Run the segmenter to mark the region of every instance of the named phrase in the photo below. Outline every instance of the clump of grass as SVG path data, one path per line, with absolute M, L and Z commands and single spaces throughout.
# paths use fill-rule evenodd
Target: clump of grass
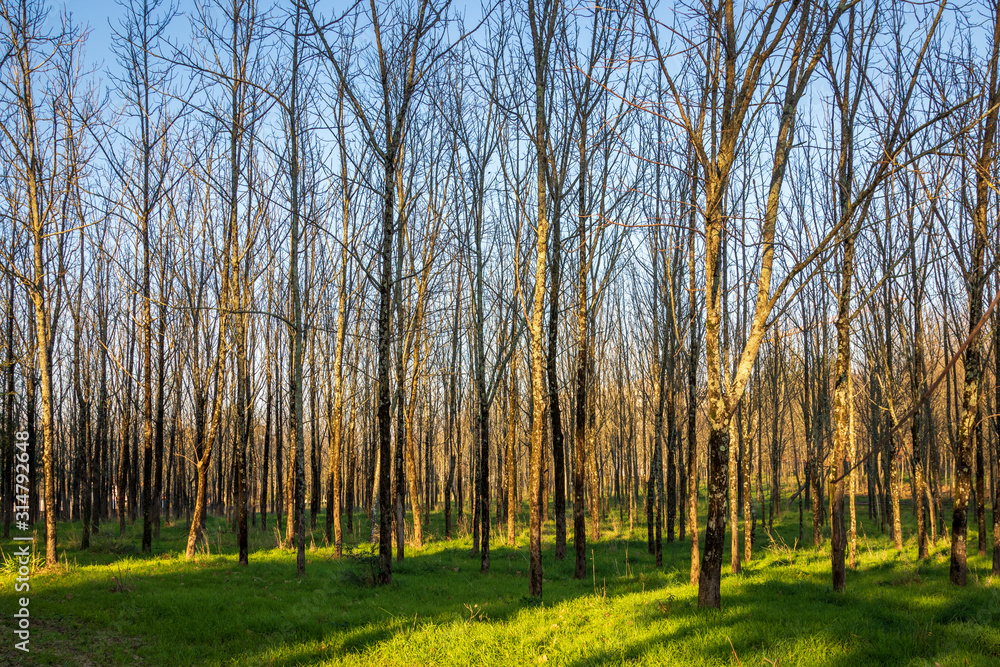
M 2 563 L 0 563 L 0 576 L 17 577 L 22 564 L 13 552 L 9 553 L 4 550 L 2 545 L 0 545 L 0 559 L 2 559 Z M 43 555 L 36 549 L 31 549 L 28 565 L 31 572 L 37 571 L 45 566 Z
M 135 581 L 131 571 L 130 561 L 126 561 L 124 572 L 120 563 L 117 564 L 117 575 L 112 575 L 113 584 L 110 589 L 111 592 L 116 592 L 129 593 L 135 591 Z
M 343 578 L 347 583 L 364 588 L 372 588 L 377 585 L 378 577 L 378 555 L 375 544 L 363 543 L 343 550 L 342 557 L 348 565 L 343 574 Z
M 490 619 L 483 609 L 481 609 L 479 604 L 469 604 L 467 603 L 463 605 L 469 614 L 469 618 L 464 621 L 466 626 L 467 626 L 475 622 L 488 623 Z
M 922 583 L 923 579 L 920 575 L 920 565 L 918 564 L 911 569 L 907 568 L 904 571 L 902 575 L 890 581 L 890 585 L 895 586 L 899 586 Z
M 105 549 L 108 553 L 130 555 L 139 553 L 139 549 L 133 540 L 129 540 L 125 535 L 121 535 L 114 538 L 110 541 L 106 543 Z

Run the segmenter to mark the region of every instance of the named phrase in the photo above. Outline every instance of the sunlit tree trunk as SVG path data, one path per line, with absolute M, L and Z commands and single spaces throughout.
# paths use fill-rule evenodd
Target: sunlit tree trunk
M 967 509 L 971 480 L 973 426 L 978 408 L 979 387 L 982 375 L 982 337 L 975 333 L 983 312 L 983 295 L 985 283 L 984 260 L 987 244 L 987 221 L 994 157 L 994 146 L 1000 103 L 1000 84 L 998 80 L 998 57 L 1000 53 L 1000 8 L 994 12 L 992 49 L 988 65 L 989 76 L 984 130 L 975 166 L 976 174 L 976 199 L 973 214 L 973 245 L 969 273 L 966 278 L 969 295 L 968 322 L 970 340 L 964 354 L 965 383 L 962 398 L 962 409 L 954 451 L 955 461 L 955 486 L 953 494 L 953 509 L 950 570 L 951 584 L 965 586 L 967 577 L 966 535 L 967 531 Z
M 535 117 L 533 137 L 537 163 L 537 204 L 535 280 L 529 326 L 531 353 L 532 421 L 529 486 L 530 524 L 529 533 L 529 590 L 532 597 L 542 598 L 541 530 L 544 495 L 542 491 L 545 435 L 545 359 L 542 346 L 544 308 L 549 229 L 547 180 L 549 158 L 546 101 L 550 48 L 555 32 L 557 9 L 553 0 L 542 0 L 540 12 L 536 11 L 536 0 L 528 0 L 528 15 L 531 31 L 534 72 L 534 98 Z

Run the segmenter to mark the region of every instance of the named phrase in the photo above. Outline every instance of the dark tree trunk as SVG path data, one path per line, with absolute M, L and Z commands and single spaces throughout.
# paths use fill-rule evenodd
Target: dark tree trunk
M 261 483 L 259 501 L 259 510 L 261 517 L 261 528 L 262 532 L 267 530 L 268 492 L 268 476 L 270 461 L 270 447 L 272 435 L 273 388 L 270 361 L 269 359 L 264 362 L 267 368 L 266 374 L 267 396 L 265 411 L 265 426 L 263 446 L 263 458 L 261 464 Z
M 992 535 L 993 539 L 992 560 L 992 575 L 1000 578 L 1000 480 L 996 479 L 1000 471 L 1000 416 L 995 416 L 993 421 L 995 432 L 998 437 L 994 439 L 993 474 L 993 483 L 994 489 L 992 511 Z M 1000 377 L 1000 336 L 1000 316 L 995 316 L 993 329 L 994 367 L 994 391 L 995 397 L 994 404 L 996 410 L 1000 410 L 1000 381 L 995 380 Z
M 987 245 L 987 220 L 994 154 L 994 145 L 1000 102 L 1000 86 L 998 82 L 998 60 L 1000 56 L 1000 12 L 994 18 L 994 32 L 990 61 L 985 124 L 980 153 L 976 163 L 976 204 L 973 214 L 974 242 L 968 277 L 969 307 L 968 314 L 969 342 L 964 359 L 965 381 L 955 454 L 955 488 L 954 492 L 950 573 L 951 584 L 966 586 L 967 571 L 966 554 L 967 509 L 971 478 L 973 434 L 975 418 L 978 411 L 980 382 L 982 377 L 982 338 L 978 329 L 983 311 L 983 295 L 986 279 L 984 272 L 984 257 Z M 985 520 L 980 525 L 981 533 L 985 531 Z M 982 492 L 977 488 L 977 497 L 982 498 Z
M 983 436 L 983 418 L 982 401 L 981 396 L 977 403 L 977 415 L 975 425 L 975 449 L 976 483 L 975 487 L 976 503 L 976 514 L 978 538 L 977 543 L 977 555 L 986 556 L 987 533 L 986 528 L 986 500 L 987 496 L 985 484 L 985 463 L 984 452 L 989 446 Z
M 699 606 L 719 608 L 721 604 L 721 568 L 725 539 L 728 451 L 730 437 L 728 422 L 710 422 L 709 445 L 709 512 L 705 535 L 705 547 L 703 564 L 699 580 Z
M 166 321 L 166 304 L 161 301 L 158 314 L 159 320 L 159 326 L 157 346 L 157 389 L 154 446 L 154 479 L 152 512 L 153 532 L 153 537 L 159 539 L 161 526 L 161 501 L 163 494 L 163 460 L 165 405 L 165 345 Z M 161 295 L 165 292 L 161 281 Z
M 689 584 L 694 585 L 700 581 L 700 557 L 697 501 L 698 491 L 697 401 L 697 371 L 699 352 L 698 345 L 695 279 L 695 232 L 694 221 L 698 207 L 692 204 L 691 209 L 691 226 L 689 236 L 689 300 L 688 305 L 690 337 L 688 348 L 687 373 L 687 440 L 688 448 L 687 459 L 688 469 L 687 473 L 688 531 L 691 544 L 690 553 L 691 562 Z M 695 174 L 691 173 L 693 203 L 695 199 L 693 186 L 696 180 Z
M 558 332 L 558 316 L 561 281 L 561 238 L 559 200 L 556 196 L 551 224 L 551 242 L 549 255 L 550 273 L 550 296 L 549 317 L 547 334 L 546 369 L 548 389 L 550 428 L 554 474 L 555 546 L 555 556 L 558 561 L 566 557 L 565 479 L 565 452 L 556 367 Z

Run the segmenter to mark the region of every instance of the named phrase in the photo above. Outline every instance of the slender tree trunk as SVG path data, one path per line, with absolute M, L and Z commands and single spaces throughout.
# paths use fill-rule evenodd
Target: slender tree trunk
M 404 351 L 403 333 L 404 329 L 402 288 L 403 272 L 404 237 L 406 233 L 406 218 L 401 201 L 397 221 L 399 228 L 396 238 L 395 277 L 392 287 L 396 315 L 397 329 L 395 363 L 396 396 L 395 400 L 396 414 L 396 434 L 393 453 L 393 475 L 391 485 L 391 492 L 393 507 L 393 521 L 396 549 L 396 561 L 402 561 L 405 555 L 405 519 L 406 471 L 404 463 L 407 438 L 405 418 L 406 392 L 405 388 L 407 361 Z M 400 200 L 404 196 L 401 191 Z
M 515 547 L 516 535 L 516 520 L 520 509 L 519 505 L 515 500 L 516 492 L 515 448 L 518 442 L 517 432 L 518 418 L 518 410 L 517 365 L 516 358 L 512 356 L 510 376 L 509 394 L 508 439 L 505 464 L 506 468 L 507 504 L 506 516 L 507 520 L 507 544 L 511 547 Z
M 547 118 L 545 106 L 547 86 L 548 60 L 552 39 L 555 33 L 557 12 L 555 7 L 546 5 L 547 13 L 543 16 L 536 15 L 535 0 L 529 0 L 528 9 L 534 60 L 535 108 L 534 142 L 537 164 L 537 234 L 535 268 L 535 281 L 530 323 L 532 408 L 529 497 L 530 510 L 529 589 L 531 597 L 542 598 L 541 528 L 544 496 L 543 485 L 545 414 L 545 359 L 542 347 L 543 328 L 542 323 L 544 304 L 549 231 L 547 180 L 549 156 Z
M 81 228 L 80 243 L 80 254 L 81 258 L 79 282 L 76 297 L 74 331 L 73 375 L 77 412 L 76 436 L 77 440 L 78 462 L 77 472 L 80 476 L 81 521 L 82 525 L 81 550 L 89 549 L 90 541 L 91 503 L 90 472 L 91 460 L 89 438 L 89 402 L 85 396 L 83 384 L 87 379 L 81 379 L 82 358 L 81 353 L 81 341 L 83 324 L 82 297 L 85 273 L 84 236 Z M 7 443 L 3 443 L 5 448 L 3 452 L 4 474 L 8 472 L 7 467 L 8 453 L 6 447 Z M 7 418 L 7 434 L 13 435 L 12 420 Z M 8 345 L 12 347 L 13 341 L 12 332 L 8 327 Z M 8 349 L 9 368 L 13 363 L 12 349 Z M 13 298 L 8 308 L 12 310 Z M 4 490 L 7 491 L 6 480 Z
M 274 367 L 275 385 L 275 437 L 274 441 L 275 447 L 275 470 L 274 483 L 275 519 L 276 532 L 280 533 L 285 504 L 285 494 L 282 488 L 284 477 L 283 466 L 284 458 L 283 447 L 284 441 L 282 411 L 282 399 L 280 362 L 278 358 L 280 355 L 276 354 Z M 278 350 L 278 336 L 276 332 L 274 349 Z
M 149 120 L 149 86 L 143 86 L 143 91 L 138 97 L 140 101 L 142 140 L 142 177 L 141 210 L 139 214 L 139 229 L 143 250 L 143 259 L 141 285 L 142 289 L 142 344 L 143 424 L 143 485 L 142 500 L 143 520 L 142 553 L 150 553 L 152 538 L 152 461 L 153 457 L 152 328 L 150 278 L 151 264 L 150 255 L 149 218 L 151 214 L 150 179 L 151 146 Z M 144 74 L 148 73 L 148 52 L 144 33 L 142 57 Z M 145 31 L 148 17 L 144 16 L 142 25 Z
M 1000 86 L 998 82 L 998 57 L 1000 53 L 1000 12 L 996 12 L 989 68 L 987 111 L 981 149 L 976 164 L 976 204 L 973 214 L 974 242 L 968 277 L 969 304 L 968 323 L 970 340 L 964 358 L 965 381 L 957 442 L 954 449 L 955 465 L 955 486 L 953 494 L 953 511 L 950 574 L 950 583 L 966 586 L 967 571 L 966 552 L 967 508 L 971 478 L 973 426 L 979 403 L 978 397 L 982 372 L 982 336 L 975 333 L 983 312 L 983 293 L 985 284 L 984 259 L 987 243 L 987 220 L 994 154 L 994 144 L 1000 104 Z
M 831 548 L 833 591 L 843 592 L 846 587 L 845 552 L 847 539 L 844 523 L 844 492 L 843 467 L 850 439 L 850 404 L 851 400 L 850 383 L 851 367 L 850 322 L 851 294 L 854 269 L 855 231 L 848 228 L 843 243 L 844 250 L 841 271 L 841 288 L 838 301 L 837 336 L 837 353 L 834 406 L 835 434 L 828 474 L 829 492 L 832 516 L 831 523 Z M 841 188 L 849 188 L 849 183 L 842 183 Z
M 419 549 L 423 547 L 423 509 L 421 505 L 421 495 L 419 487 L 419 468 L 416 464 L 415 445 L 414 440 L 419 437 L 414 426 L 414 411 L 417 398 L 416 393 L 416 379 L 419 375 L 419 370 L 415 361 L 414 374 L 414 382 L 412 387 L 410 404 L 407 408 L 405 446 L 405 456 L 407 484 L 413 518 L 414 531 L 413 538 L 415 548 Z
M 849 536 L 849 565 L 852 569 L 856 569 L 857 533 L 856 497 L 858 489 L 857 477 L 858 471 L 856 464 L 857 458 L 857 449 L 855 425 L 855 399 L 853 379 L 853 372 L 848 377 L 849 440 L 849 457 L 848 462 L 850 466 L 849 487 L 850 491 L 849 502 L 850 521 Z
M 13 519 L 13 498 L 15 427 L 15 366 L 14 343 L 14 319 L 15 279 L 14 274 L 10 272 L 6 318 L 6 333 L 5 337 L 6 347 L 5 373 L 6 377 L 4 415 L 5 437 L 3 455 L 3 504 L 2 514 L 4 538 L 10 538 L 10 526 Z
M 299 132 L 301 131 L 298 102 L 299 33 L 300 9 L 296 8 L 291 79 L 291 104 L 289 114 L 291 239 L 289 277 L 292 312 L 290 375 L 289 379 L 290 395 L 289 443 L 293 459 L 289 476 L 291 490 L 289 508 L 287 538 L 290 544 L 297 540 L 296 575 L 303 575 L 305 568 L 305 550 L 304 527 L 305 500 L 303 368 L 305 334 L 303 330 L 302 311 L 298 271 L 300 231 L 299 192 Z
M 586 418 L 588 410 L 588 385 L 587 371 L 589 367 L 588 354 L 588 340 L 586 310 L 587 289 L 586 284 L 586 244 L 583 225 L 583 217 L 581 214 L 580 223 L 581 240 L 580 245 L 581 265 L 579 271 L 579 298 L 577 308 L 578 354 L 576 362 L 574 445 L 573 492 L 573 509 L 575 564 L 574 576 L 577 580 L 585 577 L 586 555 L 585 498 L 585 478 L 587 450 L 586 433 Z M 591 478 L 591 484 L 595 486 L 598 480 Z
M 453 451 L 454 445 L 454 436 L 457 428 L 456 419 L 458 408 L 456 392 L 458 355 L 458 344 L 459 308 L 460 300 L 455 296 L 455 308 L 452 322 L 451 353 L 450 371 L 448 380 L 447 391 L 446 444 L 446 457 L 448 469 L 445 487 L 444 507 L 445 529 L 445 539 L 451 539 L 451 501 L 456 465 L 456 458 Z M 458 292 L 456 279 L 456 295 Z
M 994 492 L 992 508 L 992 535 L 993 539 L 992 560 L 992 575 L 1000 578 L 1000 479 L 996 479 L 1000 471 L 1000 443 L 994 440 L 994 463 L 993 470 Z M 1000 315 L 995 315 L 993 324 L 994 372 L 994 390 L 996 410 L 1000 410 L 1000 381 L 996 380 L 1000 377 Z M 995 433 L 1000 437 L 1000 416 L 994 416 Z
M 263 458 L 261 468 L 261 483 L 259 501 L 259 509 L 261 517 L 261 531 L 266 533 L 267 525 L 268 499 L 268 475 L 270 463 L 270 446 L 272 434 L 273 384 L 273 379 L 270 362 L 270 354 L 265 358 L 267 395 L 265 411 L 265 425 L 263 447 Z M 270 342 L 269 335 L 264 341 Z M 268 351 L 272 348 L 268 344 Z
M 695 234 L 694 219 L 698 208 L 694 205 L 695 196 L 692 191 L 691 222 L 689 240 L 689 301 L 688 305 L 690 337 L 688 346 L 687 381 L 687 415 L 688 471 L 687 475 L 688 489 L 687 493 L 688 505 L 688 530 L 691 544 L 690 555 L 690 585 L 696 585 L 700 580 L 700 562 L 698 516 L 698 456 L 697 423 L 697 370 L 699 354 L 698 347 L 695 278 Z M 691 177 L 692 189 L 696 180 L 693 173 Z
M 355 485 L 355 478 L 357 474 L 356 428 L 355 424 L 357 399 L 355 397 L 351 404 L 351 414 L 349 424 L 348 453 L 348 466 L 345 493 L 347 522 L 346 527 L 348 531 L 353 533 L 354 527 Z M 352 379 L 352 383 L 356 386 L 356 381 Z
M 742 471 L 744 541 L 743 548 L 743 563 L 750 563 L 752 556 L 754 529 L 748 526 L 755 526 L 756 519 L 752 505 L 751 480 L 752 442 L 749 436 L 751 402 L 747 408 L 748 414 L 741 420 L 742 424 L 740 437 L 742 457 L 741 463 Z M 777 467 L 772 463 L 773 469 L 772 473 L 774 481 L 778 479 Z M 762 437 L 758 436 L 758 450 L 760 449 Z M 758 433 L 762 425 L 758 414 Z M 759 394 L 761 389 L 758 385 L 757 392 L 759 406 Z
M 551 283 L 546 355 L 546 372 L 548 387 L 550 429 L 552 449 L 554 480 L 555 542 L 555 556 L 557 560 L 564 560 L 566 553 L 565 470 L 565 450 L 556 367 L 558 335 L 558 318 L 561 283 L 561 257 L 562 251 L 559 202 L 558 193 L 552 193 L 552 197 L 556 199 L 551 220 L 551 243 L 549 249 Z
M 340 500 L 343 418 L 344 407 L 343 388 L 343 360 L 345 336 L 349 317 L 347 299 L 347 270 L 349 259 L 350 183 L 348 178 L 344 113 L 345 88 L 342 82 L 338 87 L 338 115 L 341 121 L 338 125 L 338 141 L 341 165 L 342 211 L 342 249 L 338 288 L 337 333 L 334 361 L 334 391 L 331 436 L 328 506 L 326 524 L 327 539 L 331 539 L 331 522 L 335 557 L 340 558 L 342 554 L 342 533 Z M 349 516 L 348 523 L 350 528 L 351 520 Z
M 163 288 L 165 277 L 161 281 L 161 303 L 159 307 L 159 326 L 157 346 L 157 389 L 154 443 L 154 479 L 152 513 L 153 529 L 153 537 L 159 540 L 161 525 L 161 499 L 163 495 L 163 464 L 166 368 L 165 359 L 166 311 L 166 303 L 162 299 L 165 292 Z
M 975 449 L 976 483 L 975 487 L 976 497 L 976 514 L 978 538 L 977 543 L 977 554 L 985 557 L 987 536 L 986 529 L 986 513 L 985 508 L 987 494 L 985 484 L 985 466 L 984 451 L 989 446 L 983 437 L 983 412 L 982 405 L 984 392 L 980 392 L 979 399 L 977 403 L 977 414 L 975 424 Z
M 132 410 L 131 399 L 131 378 L 134 337 L 128 347 L 127 371 L 125 381 L 122 428 L 119 433 L 120 443 L 120 453 L 117 478 L 117 507 L 119 523 L 119 536 L 124 537 L 127 517 L 126 501 L 130 467 L 129 444 L 130 439 Z
M 390 349 L 392 266 L 392 252 L 394 231 L 395 151 L 383 158 L 384 180 L 382 222 L 382 235 L 380 255 L 381 271 L 379 288 L 378 351 L 378 401 L 379 467 L 379 584 L 386 585 L 392 582 L 391 553 L 392 528 L 390 471 L 391 437 L 391 406 L 389 364 L 391 358 Z

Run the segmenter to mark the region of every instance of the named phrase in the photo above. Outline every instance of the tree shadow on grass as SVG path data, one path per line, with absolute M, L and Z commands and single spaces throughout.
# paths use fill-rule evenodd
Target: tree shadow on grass
M 507 624 L 522 610 L 539 608 L 539 602 L 528 597 L 526 548 L 493 547 L 491 573 L 480 574 L 480 560 L 461 544 L 453 548 L 409 552 L 404 561 L 393 563 L 393 585 L 375 588 L 364 585 L 365 566 L 347 558 L 336 561 L 323 552 L 309 552 L 305 577 L 294 577 L 294 551 L 252 553 L 249 567 L 240 567 L 233 553 L 184 561 L 176 557 L 122 555 L 111 560 L 96 557 L 97 565 L 72 565 L 63 571 L 39 572 L 32 580 L 32 615 L 55 621 L 69 619 L 85 633 L 98 630 L 141 640 L 139 652 L 149 664 L 217 664 L 239 656 L 251 665 L 258 654 L 277 664 L 304 664 L 294 648 L 300 643 L 325 642 L 337 647 L 338 654 L 363 654 L 424 623 L 443 625 L 460 622 Z M 618 572 L 651 567 L 651 558 L 641 556 L 638 542 L 606 544 L 596 546 L 597 563 L 589 580 L 574 580 L 572 557 L 557 563 L 548 548 L 543 558 L 546 578 L 545 607 L 593 594 L 597 586 L 607 598 L 636 591 L 638 577 L 622 581 Z M 81 652 L 80 664 L 125 664 L 96 646 L 89 653 Z M 45 664 L 45 633 L 40 631 L 35 645 L 40 649 L 27 664 Z M 280 658 L 282 645 L 292 655 Z M 53 664 L 73 664 L 73 660 L 58 660 Z
M 699 610 L 690 606 L 674 606 L 640 619 L 650 627 L 652 636 L 615 646 L 600 646 L 565 664 L 575 666 L 606 664 L 739 664 L 744 665 L 809 664 L 851 667 L 858 665 L 921 664 L 1000 664 L 1000 590 L 987 588 L 948 589 L 947 579 L 923 582 L 884 580 L 884 567 L 869 573 L 848 575 L 854 586 L 844 593 L 834 593 L 824 576 L 810 576 L 791 581 L 754 581 L 752 577 L 734 586 L 739 577 L 723 575 L 723 610 Z
M 420 630 L 433 627 L 450 639 L 491 631 L 484 641 L 500 644 L 506 629 L 519 634 L 519 645 L 502 647 L 480 662 L 502 664 L 534 662 L 535 652 L 551 656 L 550 664 L 688 664 L 703 663 L 852 665 L 978 661 L 985 665 L 1000 659 L 1000 594 L 994 589 L 948 587 L 946 562 L 929 562 L 912 571 L 912 563 L 899 558 L 863 558 L 861 570 L 848 572 L 848 593 L 833 594 L 823 556 L 810 549 L 753 561 L 743 575 L 723 575 L 723 611 L 697 610 L 695 588 L 688 585 L 689 543 L 664 544 L 664 568 L 656 569 L 643 539 L 607 538 L 588 548 L 588 578 L 575 580 L 572 548 L 564 561 L 554 560 L 550 539 L 543 550 L 544 605 L 528 597 L 527 548 L 492 547 L 492 572 L 481 575 L 479 557 L 470 553 L 467 540 L 448 543 L 432 540 L 424 550 L 408 549 L 405 560 L 393 562 L 393 584 L 382 588 L 365 586 L 366 561 L 348 558 L 333 560 L 328 550 L 308 551 L 306 576 L 294 577 L 294 551 L 251 552 L 249 568 L 238 566 L 227 536 L 221 554 L 189 562 L 159 555 L 103 554 L 92 560 L 109 567 L 76 567 L 63 574 L 42 574 L 32 588 L 32 617 L 79 628 L 78 635 L 99 632 L 142 640 L 135 652 L 149 665 L 269 664 L 296 665 L 391 656 L 406 664 L 466 664 L 460 656 L 421 652 L 419 642 L 434 638 Z M 32 661 L 12 664 L 74 664 L 63 646 L 46 657 L 44 625 L 40 625 Z M 134 664 L 110 647 L 95 646 L 82 653 L 77 664 Z M 582 617 L 579 641 L 547 628 L 562 608 Z M 525 625 L 541 621 L 544 632 Z M 629 634 L 622 631 L 626 622 L 637 629 Z M 9 634 L 6 618 L 0 625 Z

